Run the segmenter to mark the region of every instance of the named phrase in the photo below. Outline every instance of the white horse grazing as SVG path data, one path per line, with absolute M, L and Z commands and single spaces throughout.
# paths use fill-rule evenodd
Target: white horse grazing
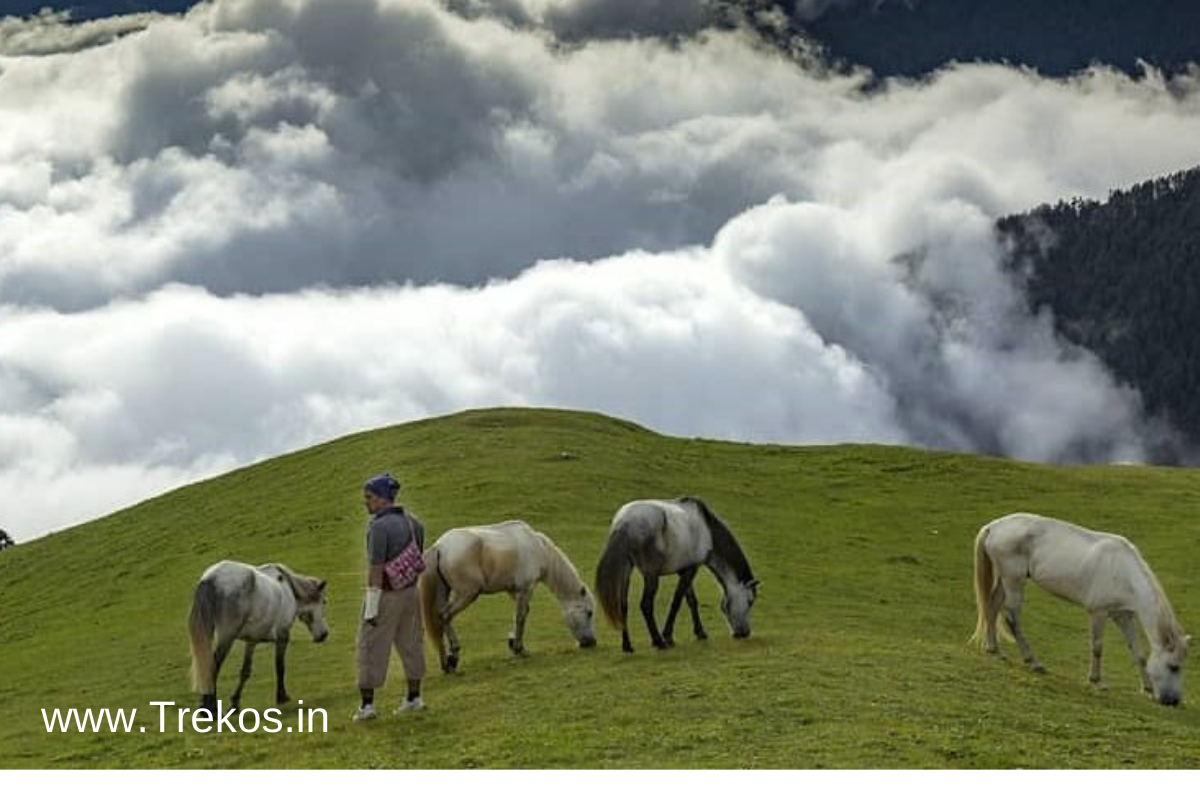
M 1100 683 L 1103 629 L 1106 618 L 1112 618 L 1121 631 L 1138 666 L 1144 689 L 1165 705 L 1177 705 L 1183 698 L 1182 672 L 1190 637 L 1185 635 L 1155 575 L 1133 545 L 1125 537 L 1086 529 L 1063 521 L 1020 512 L 1000 518 L 982 526 L 975 543 L 975 585 L 978 619 L 973 639 L 991 653 L 998 653 L 996 618 L 1003 606 L 1006 624 L 1020 648 L 1024 661 L 1035 673 L 1046 671 L 1033 655 L 1019 623 L 1025 578 L 1030 578 L 1052 594 L 1082 605 L 1091 615 L 1091 667 L 1088 679 L 1095 685 Z M 1135 618 L 1145 631 L 1152 648 L 1148 663 L 1144 656 Z
M 596 641 L 592 626 L 594 599 L 569 559 L 547 536 L 518 519 L 491 525 L 450 529 L 425 551 L 426 569 L 420 579 L 422 605 L 427 636 L 437 645 L 442 671 L 453 672 L 457 668 L 461 646 L 451 620 L 484 593 L 508 592 L 516 602 L 514 627 L 508 638 L 509 650 L 518 655 L 524 655 L 523 635 L 532 592 L 539 582 L 545 582 L 560 602 L 565 623 L 582 648 L 594 647 Z M 450 645 L 449 654 L 446 650 L 447 639 Z
M 233 561 L 223 561 L 207 568 L 195 589 L 189 622 L 192 656 L 193 687 L 202 695 L 202 708 L 216 711 L 216 682 L 222 665 L 236 639 L 245 640 L 245 652 L 239 683 L 231 698 L 232 706 L 238 706 L 243 688 L 251 673 L 253 653 L 256 643 L 268 641 L 275 643 L 277 703 L 286 703 L 290 700 L 285 687 L 285 655 L 292 624 L 298 618 L 307 625 L 315 642 L 323 642 L 329 634 L 324 619 L 325 581 L 297 574 L 282 564 L 267 564 L 257 567 Z

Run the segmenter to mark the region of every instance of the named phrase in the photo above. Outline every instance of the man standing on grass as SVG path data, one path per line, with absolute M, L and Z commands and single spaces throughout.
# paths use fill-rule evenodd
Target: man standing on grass
M 367 591 L 357 641 L 357 666 L 361 705 L 353 716 L 354 722 L 375 719 L 374 692 L 386 682 L 391 647 L 394 646 L 401 659 L 407 680 L 407 694 L 394 713 L 419 711 L 425 708 L 420 692 L 425 669 L 423 630 L 418 591 L 414 584 L 393 590 L 385 574 L 385 563 L 397 558 L 413 538 L 420 549 L 424 548 L 424 530 L 419 520 L 394 502 L 401 485 L 389 472 L 366 481 L 363 494 L 365 507 L 370 517 L 366 538 L 368 558 Z

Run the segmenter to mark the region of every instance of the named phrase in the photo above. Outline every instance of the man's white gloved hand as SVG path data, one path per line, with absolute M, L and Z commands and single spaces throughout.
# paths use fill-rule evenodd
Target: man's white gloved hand
M 363 620 L 373 624 L 379 612 L 379 607 L 382 590 L 378 587 L 369 587 L 367 590 L 363 613 Z

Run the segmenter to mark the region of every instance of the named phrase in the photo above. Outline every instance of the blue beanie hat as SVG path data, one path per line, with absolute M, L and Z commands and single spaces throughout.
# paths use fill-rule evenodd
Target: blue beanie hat
M 391 501 L 394 499 L 400 488 L 399 482 L 389 473 L 383 473 L 368 480 L 364 485 L 365 490 L 381 498 Z

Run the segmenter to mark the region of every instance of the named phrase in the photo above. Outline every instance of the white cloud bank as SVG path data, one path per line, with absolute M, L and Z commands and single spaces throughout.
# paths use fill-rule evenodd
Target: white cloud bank
M 867 92 L 862 78 L 807 71 L 739 33 L 710 31 L 669 43 L 653 38 L 579 40 L 562 48 L 551 31 L 665 28 L 694 32 L 696 3 L 616 7 L 609 19 L 587 2 L 433 3 L 414 0 L 220 0 L 95 46 L 35 56 L 37 39 L 3 23 L 0 54 L 0 524 L 22 540 L 196 477 L 361 428 L 481 405 L 530 404 L 588 408 L 625 416 L 666 432 L 780 442 L 885 441 L 973 450 L 1048 461 L 1140 459 L 1148 437 L 1136 394 L 1117 386 L 1093 357 L 1056 341 L 1048 319 L 1029 317 L 1018 288 L 1002 276 L 992 220 L 1065 195 L 1103 196 L 1109 188 L 1200 162 L 1200 77 L 1131 79 L 1103 68 L 1063 81 L 998 66 L 956 66 L 920 82 L 893 81 Z M 77 502 L 36 489 L 51 480 L 76 486 Z

